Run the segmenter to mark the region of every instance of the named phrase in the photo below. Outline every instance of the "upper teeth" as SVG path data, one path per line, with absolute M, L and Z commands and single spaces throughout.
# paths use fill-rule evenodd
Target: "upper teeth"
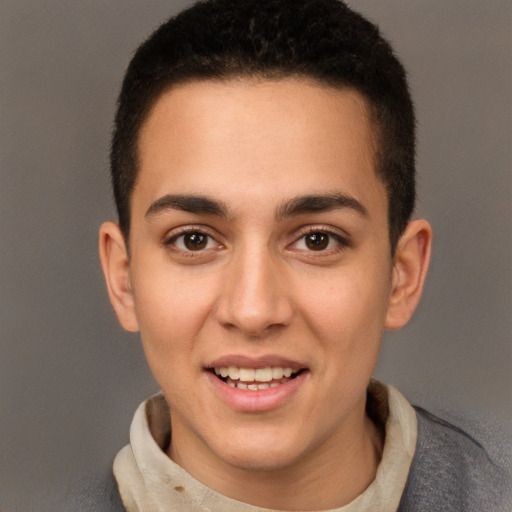
M 288 367 L 268 367 L 255 369 L 249 368 L 241 368 L 233 366 L 227 367 L 215 367 L 215 371 L 216 375 L 219 375 L 224 378 L 228 377 L 232 380 L 239 380 L 243 382 L 269 382 L 273 380 L 278 380 L 284 377 L 289 377 L 293 374 L 299 371 Z

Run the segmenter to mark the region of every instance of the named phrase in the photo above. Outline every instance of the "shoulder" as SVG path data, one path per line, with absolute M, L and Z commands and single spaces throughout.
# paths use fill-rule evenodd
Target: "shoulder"
M 418 427 L 418 436 L 416 450 L 400 505 L 399 512 L 416 512 L 436 510 L 477 512 L 484 511 L 509 512 L 512 508 L 512 488 L 510 475 L 493 463 L 482 446 L 464 431 L 420 408 L 416 408 Z
M 125 512 L 125 508 L 121 499 L 117 483 L 114 478 L 113 474 L 109 475 L 108 482 L 106 486 L 105 500 L 107 512 Z
M 121 499 L 117 483 L 112 472 L 109 472 L 103 479 L 94 486 L 94 489 L 90 489 L 82 495 L 80 497 L 80 502 L 82 506 L 79 510 L 93 510 L 96 512 L 126 512 L 126 510 Z

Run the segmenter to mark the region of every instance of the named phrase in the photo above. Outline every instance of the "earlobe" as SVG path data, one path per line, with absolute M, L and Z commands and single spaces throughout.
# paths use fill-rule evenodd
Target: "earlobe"
M 99 236 L 99 251 L 101 263 L 106 282 L 108 292 L 111 303 L 123 328 L 132 332 L 137 332 L 139 328 L 136 315 L 134 298 L 131 285 L 129 257 L 124 237 L 118 225 L 113 222 L 106 222 L 100 227 Z
M 398 243 L 394 258 L 393 268 L 392 285 L 385 325 L 386 329 L 398 329 L 404 326 L 412 316 L 421 297 L 430 259 L 432 239 L 432 228 L 425 220 L 416 220 L 409 223 Z

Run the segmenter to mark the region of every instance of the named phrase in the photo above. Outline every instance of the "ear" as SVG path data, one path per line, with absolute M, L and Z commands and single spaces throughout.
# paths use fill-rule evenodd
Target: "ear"
M 432 239 L 432 228 L 426 220 L 416 220 L 409 223 L 398 243 L 395 253 L 393 267 L 392 287 L 385 324 L 386 329 L 398 329 L 404 326 L 410 319 L 421 297 L 424 283 L 428 268 L 430 259 Z
M 132 332 L 137 332 L 139 328 L 135 310 L 135 304 L 131 284 L 129 256 L 124 237 L 118 225 L 113 222 L 106 222 L 100 227 L 99 236 L 99 251 L 101 263 L 106 282 L 111 303 L 123 328 Z

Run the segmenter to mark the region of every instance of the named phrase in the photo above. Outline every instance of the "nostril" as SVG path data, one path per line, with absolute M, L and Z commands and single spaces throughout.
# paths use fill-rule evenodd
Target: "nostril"
M 249 256 L 250 262 L 246 260 L 242 270 L 234 273 L 225 285 L 224 292 L 216 305 L 216 316 L 219 323 L 226 329 L 240 331 L 247 338 L 255 341 L 266 337 L 277 329 L 282 328 L 290 324 L 293 316 L 293 309 L 288 296 L 289 291 L 287 287 L 280 286 L 279 280 L 267 267 L 265 261 L 266 255 L 261 256 L 256 253 Z

